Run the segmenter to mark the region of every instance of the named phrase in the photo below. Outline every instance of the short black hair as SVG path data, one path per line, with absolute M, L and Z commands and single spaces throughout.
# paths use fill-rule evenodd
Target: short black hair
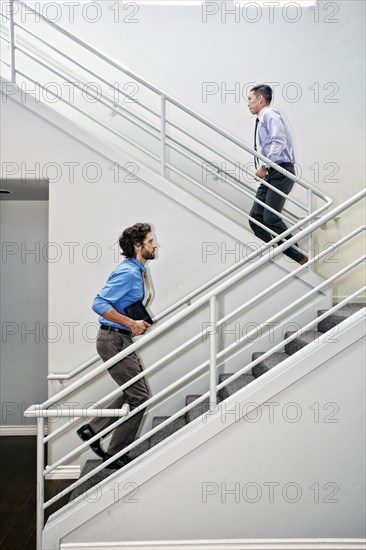
M 134 244 L 136 243 L 141 244 L 145 240 L 146 236 L 151 230 L 151 226 L 146 223 L 137 223 L 132 226 L 125 229 L 119 238 L 119 244 L 122 250 L 121 254 L 125 256 L 127 259 L 135 257 L 135 253 Z
M 254 92 L 256 96 L 260 95 L 263 96 L 267 103 L 270 104 L 272 100 L 273 96 L 273 92 L 271 87 L 268 85 L 264 84 L 260 84 L 253 87 L 252 87 L 250 91 Z

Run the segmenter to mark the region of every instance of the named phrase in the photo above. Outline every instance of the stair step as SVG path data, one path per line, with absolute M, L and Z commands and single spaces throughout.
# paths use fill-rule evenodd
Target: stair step
M 318 330 L 323 333 L 330 330 L 343 321 L 352 315 L 360 310 L 365 307 L 365 304 L 347 304 L 318 323 Z M 318 316 L 324 314 L 328 310 L 318 310 Z
M 148 438 L 140 443 L 133 449 L 128 453 L 128 456 L 132 459 L 134 459 L 138 457 L 144 453 L 148 450 L 149 450 L 151 443 L 151 438 Z
M 70 501 L 74 500 L 79 496 L 92 488 L 108 477 L 117 470 L 109 469 L 105 468 L 105 469 L 97 473 L 77 487 L 71 492 Z M 80 477 L 82 477 L 94 469 L 98 466 L 102 464 L 102 459 L 97 459 L 95 460 L 87 460 L 83 467 L 81 472 Z M 90 499 L 94 498 L 94 494 L 90 493 Z
M 252 369 L 253 375 L 257 378 L 277 365 L 289 357 L 288 353 L 282 352 L 276 352 L 271 355 L 256 365 Z M 254 352 L 252 355 L 252 360 L 258 359 L 265 352 Z
M 285 345 L 285 351 L 288 355 L 292 355 L 307 345 L 316 340 L 324 334 L 318 331 L 307 331 L 297 337 L 293 340 Z M 295 333 L 297 331 L 290 331 L 285 333 L 285 338 L 287 338 Z
M 202 415 L 209 410 L 209 398 L 208 398 L 203 401 L 188 411 L 187 411 L 186 415 L 187 423 L 191 422 Z M 186 398 L 186 405 L 189 405 L 201 396 L 199 395 L 187 395 Z
M 151 443 L 150 448 L 156 445 L 177 431 L 182 428 L 187 424 L 186 420 L 185 415 L 180 417 L 179 417 L 171 423 L 155 434 L 151 438 Z M 152 429 L 156 427 L 164 421 L 171 417 L 168 416 L 159 416 L 153 418 Z
M 230 383 L 219 391 L 219 395 L 221 401 L 229 397 L 236 392 L 244 387 L 251 382 L 255 380 L 255 377 L 251 374 L 243 374 Z M 219 383 L 225 382 L 229 378 L 235 373 L 229 373 L 227 374 L 221 374 L 219 377 Z

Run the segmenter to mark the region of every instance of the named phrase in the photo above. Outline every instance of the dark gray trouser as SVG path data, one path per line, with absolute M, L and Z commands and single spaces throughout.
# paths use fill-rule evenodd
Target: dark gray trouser
M 99 330 L 96 343 L 98 353 L 103 360 L 106 361 L 133 343 L 131 337 L 126 334 L 104 330 Z M 112 456 L 133 442 L 143 416 L 144 411 L 141 411 L 128 420 L 124 422 L 114 430 L 107 452 Z M 109 408 L 116 409 L 121 408 L 123 404 L 127 402 L 132 410 L 146 401 L 149 397 L 149 393 L 145 382 L 143 377 L 123 391 L 122 395 L 115 399 L 104 408 Z M 107 370 L 120 387 L 122 385 L 141 372 L 142 368 L 137 354 L 134 352 Z M 117 417 L 95 417 L 89 424 L 92 429 L 96 434 L 117 420 Z
M 266 209 L 258 203 L 254 202 L 250 214 L 251 217 L 265 225 L 273 232 L 278 235 L 287 230 L 287 226 L 280 217 Z M 255 197 L 280 213 L 284 206 L 286 199 L 271 189 L 260 183 Z M 271 169 L 269 174 L 265 178 L 266 181 L 287 195 L 289 194 L 293 187 L 294 183 L 291 179 L 273 169 Z M 250 225 L 255 235 L 263 241 L 268 242 L 274 238 L 271 234 L 259 226 L 254 221 L 249 220 Z M 298 262 L 303 258 L 303 254 L 293 247 L 288 247 L 283 253 L 292 259 Z M 286 166 L 286 169 L 293 173 L 293 170 Z M 286 239 L 290 239 L 292 235 L 288 235 Z

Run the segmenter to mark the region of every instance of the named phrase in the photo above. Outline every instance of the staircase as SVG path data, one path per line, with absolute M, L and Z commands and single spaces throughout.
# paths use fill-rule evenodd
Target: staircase
M 192 414 L 178 414 L 178 420 L 154 442 L 150 437 L 129 453 L 135 459 L 122 470 L 92 473 L 101 462 L 92 459 L 86 463 L 82 474 L 93 476 L 74 491 L 70 503 L 50 517 L 44 529 L 44 549 L 85 547 L 110 548 L 118 541 L 143 548 L 147 541 L 155 541 L 156 548 L 175 547 L 172 541 L 201 541 L 213 538 L 212 548 L 226 548 L 229 539 L 285 539 L 288 548 L 300 538 L 305 548 L 314 548 L 315 540 L 321 539 L 324 549 L 330 536 L 334 548 L 350 548 L 344 537 L 351 538 L 355 547 L 362 547 L 364 462 L 361 451 L 365 417 L 363 399 L 365 372 L 363 359 L 365 331 L 364 305 L 359 304 L 337 309 L 337 314 L 329 318 L 328 331 L 295 352 L 275 367 L 267 363 L 267 376 L 239 375 L 224 393 L 220 387 L 218 405 L 209 409 L 208 404 L 194 405 L 198 394 L 186 397 L 193 406 Z M 346 361 L 352 365 L 352 376 L 344 376 Z M 299 413 L 295 419 L 289 411 Z M 153 422 L 161 424 L 161 416 Z M 276 412 L 273 419 L 268 411 Z M 278 520 L 286 517 L 285 524 Z
M 366 304 L 347 304 L 318 323 L 317 330 L 307 331 L 298 336 L 289 343 L 284 345 L 284 352 L 276 352 L 254 366 L 251 373 L 241 375 L 233 381 L 229 383 L 218 392 L 218 403 L 222 403 L 256 379 L 272 369 L 307 345 L 317 340 L 324 333 L 331 332 L 328 340 L 329 344 L 337 333 L 339 324 L 364 308 Z M 205 399 L 153 436 L 140 444 L 129 453 L 130 458 L 136 459 L 152 448 L 168 438 L 191 422 L 210 411 L 209 399 Z M 89 491 L 98 483 L 112 475 L 116 471 L 104 469 L 83 483 L 71 493 L 70 501 Z M 96 467 L 102 464 L 102 460 L 88 460 L 81 473 L 81 477 L 89 473 Z M 151 423 L 153 429 L 170 417 L 156 416 Z M 186 405 L 190 405 L 200 398 L 200 395 L 186 395 Z M 219 375 L 219 384 L 231 378 L 234 373 L 227 373 Z M 260 358 L 265 352 L 254 352 L 252 357 L 253 361 Z M 324 315 L 328 310 L 318 310 L 318 316 Z M 285 339 L 295 333 L 291 331 L 285 334 Z

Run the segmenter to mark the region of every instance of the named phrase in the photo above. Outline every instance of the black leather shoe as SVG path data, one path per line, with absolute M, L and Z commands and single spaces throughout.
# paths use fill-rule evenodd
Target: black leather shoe
M 77 430 L 77 434 L 83 441 L 87 441 L 96 435 L 93 430 L 92 430 L 88 424 L 86 424 Z M 100 445 L 100 440 L 97 440 L 90 444 L 91 449 L 100 457 L 104 460 L 105 454 Z
M 125 455 L 123 455 L 115 460 L 115 461 L 107 465 L 106 468 L 111 469 L 119 469 L 123 467 L 132 461 L 132 459 Z M 105 453 L 104 459 L 104 463 L 106 461 L 114 455 L 107 454 L 109 453 Z

